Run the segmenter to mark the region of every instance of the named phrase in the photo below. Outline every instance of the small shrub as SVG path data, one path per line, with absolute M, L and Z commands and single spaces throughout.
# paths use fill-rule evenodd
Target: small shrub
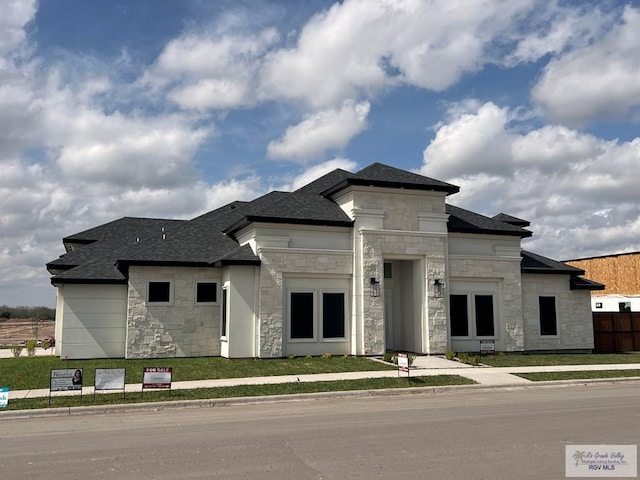
M 287 357 L 287 359 L 292 360 L 296 358 L 296 355 L 292 354 L 288 354 Z
M 23 346 L 21 345 L 13 345 L 11 348 L 14 357 L 18 357 L 21 355 L 23 348 Z
M 345 354 L 342 356 L 343 360 L 347 360 L 351 357 L 350 356 L 349 354 Z
M 37 341 L 34 339 L 32 339 L 27 342 L 27 347 L 28 355 L 30 356 L 34 356 L 37 344 Z
M 445 353 L 445 358 L 449 360 L 453 360 L 455 358 L 456 354 L 457 353 L 450 350 Z
M 383 356 L 383 361 L 387 362 L 388 363 L 393 363 L 393 360 L 394 354 L 390 352 L 386 352 Z
M 414 354 L 408 354 L 407 359 L 408 357 L 408 362 L 409 366 L 412 366 L 414 361 L 415 361 L 416 357 L 416 355 Z
M 332 357 L 331 353 L 323 353 L 321 356 L 321 358 L 326 359 L 330 359 Z
M 467 363 L 469 356 L 467 352 L 459 352 L 458 355 L 458 361 L 461 363 Z
M 304 357 L 307 359 L 312 359 L 312 356 L 309 354 L 308 354 Z

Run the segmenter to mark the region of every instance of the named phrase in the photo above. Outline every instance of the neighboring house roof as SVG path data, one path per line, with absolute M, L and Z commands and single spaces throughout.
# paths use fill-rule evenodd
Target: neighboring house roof
M 532 236 L 532 232 L 515 225 L 493 218 L 488 217 L 477 213 L 447 204 L 446 211 L 449 215 L 448 224 L 448 231 L 460 233 L 472 233 L 502 235 L 518 236 L 523 238 Z
M 601 259 L 621 257 L 628 256 L 640 256 L 640 251 L 632 251 L 628 252 L 625 252 L 609 254 L 601 255 L 597 256 L 587 257 L 576 258 L 564 260 L 566 262 L 575 262 L 589 260 Z

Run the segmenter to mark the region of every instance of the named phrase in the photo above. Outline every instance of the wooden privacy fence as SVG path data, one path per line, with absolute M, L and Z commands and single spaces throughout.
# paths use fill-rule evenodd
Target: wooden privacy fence
M 593 313 L 594 337 L 594 349 L 596 353 L 615 352 L 640 351 L 640 312 L 625 312 L 621 313 L 613 312 L 600 312 L 598 313 Z

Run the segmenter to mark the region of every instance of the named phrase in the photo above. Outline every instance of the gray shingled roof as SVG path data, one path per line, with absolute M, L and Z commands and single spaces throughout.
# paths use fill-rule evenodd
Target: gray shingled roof
M 585 271 L 581 269 L 568 265 L 529 251 L 523 250 L 522 253 L 521 272 L 525 273 L 548 274 L 566 274 L 570 275 L 570 289 L 575 290 L 603 290 L 606 286 L 599 283 L 585 278 L 580 275 L 584 275 Z
M 240 247 L 231 234 L 252 223 L 261 222 L 352 227 L 353 222 L 339 206 L 326 197 L 350 185 L 368 185 L 395 188 L 440 191 L 450 194 L 460 190 L 457 186 L 381 164 L 376 163 L 354 174 L 340 169 L 335 170 L 293 192 L 271 192 L 250 202 L 234 202 L 188 221 L 138 218 L 126 217 L 64 238 L 67 243 L 86 244 L 47 264 L 55 274 L 51 283 L 125 283 L 128 265 L 170 265 L 219 267 L 231 264 L 260 264 L 259 260 L 248 246 Z M 533 233 L 521 227 L 529 225 L 527 221 L 503 213 L 491 218 L 447 204 L 449 232 L 488 234 L 528 237 Z M 522 272 L 549 273 L 567 273 L 575 277 L 585 272 L 568 265 L 528 252 L 523 252 Z M 583 288 L 587 288 L 582 281 L 575 281 Z
M 328 173 L 308 184 L 296 190 L 296 192 L 305 193 L 317 194 L 319 195 L 326 190 L 344 181 L 348 178 L 354 177 L 353 173 L 341 169 L 337 169 Z
M 535 253 L 523 250 L 521 268 L 524 273 L 543 273 L 562 274 L 583 275 L 586 271 L 551 259 Z
M 448 232 L 487 234 L 517 236 L 523 238 L 532 236 L 532 232 L 511 224 L 454 206 L 447 204 L 446 211 L 449 215 L 448 224 Z
M 372 186 L 380 187 L 397 188 L 412 190 L 440 191 L 449 194 L 458 193 L 459 187 L 454 185 L 417 174 L 379 163 L 375 163 L 367 167 L 350 176 L 346 176 L 339 182 L 326 188 L 321 194 L 325 196 L 329 196 L 351 185 Z
M 138 242 L 161 236 L 163 229 L 167 232 L 184 223 L 186 220 L 176 220 L 124 217 L 99 226 L 64 238 L 62 242 L 81 245 L 62 255 L 57 259 L 47 264 L 47 268 L 51 271 L 65 270 L 94 261 L 105 256 L 126 245 L 134 245 Z
M 491 218 L 516 226 L 522 227 L 526 227 L 530 226 L 530 222 L 508 214 L 504 213 L 500 213 Z
M 291 193 L 280 192 L 280 196 L 277 200 L 266 203 L 258 203 L 250 206 L 245 216 L 225 229 L 225 233 L 232 235 L 242 228 L 252 223 L 258 222 L 334 226 L 352 227 L 353 222 L 339 206 L 334 202 L 315 194 L 296 191 Z

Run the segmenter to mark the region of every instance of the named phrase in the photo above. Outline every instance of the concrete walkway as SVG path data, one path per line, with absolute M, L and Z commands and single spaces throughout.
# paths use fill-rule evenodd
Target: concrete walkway
M 436 356 L 418 356 L 415 360 L 411 370 L 411 376 L 446 375 L 457 375 L 471 379 L 482 385 L 501 387 L 518 386 L 535 383 L 517 376 L 513 373 L 553 372 L 595 370 L 625 370 L 640 369 L 640 363 L 626 364 L 578 365 L 548 366 L 506 367 L 470 366 Z M 292 375 L 204 380 L 172 382 L 172 390 L 190 389 L 249 385 L 314 382 L 376 378 L 398 377 L 398 373 L 396 370 L 374 371 Z M 9 391 L 9 399 L 15 399 L 45 397 L 49 396 L 49 389 Z M 125 389 L 126 393 L 141 393 L 142 384 L 127 384 Z M 92 386 L 83 387 L 83 395 L 91 395 L 95 392 Z M 75 392 L 55 392 L 51 396 L 68 395 L 79 395 Z

